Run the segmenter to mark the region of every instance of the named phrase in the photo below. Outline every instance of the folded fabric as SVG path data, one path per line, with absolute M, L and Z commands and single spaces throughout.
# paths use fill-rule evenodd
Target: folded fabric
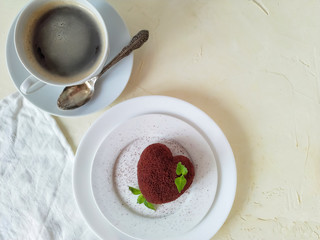
M 73 197 L 72 182 L 72 167 L 74 156 L 70 147 L 53 118 L 48 114 L 36 108 L 17 92 L 0 101 L 0 227 L 0 239 L 9 240 L 24 239 L 22 240 L 49 239 L 98 239 L 85 223 L 77 207 Z

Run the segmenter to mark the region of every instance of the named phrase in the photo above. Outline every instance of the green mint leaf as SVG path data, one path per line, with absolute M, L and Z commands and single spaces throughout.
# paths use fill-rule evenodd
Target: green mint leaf
M 135 195 L 137 195 L 141 194 L 141 191 L 140 190 L 129 186 L 129 190 Z
M 137 199 L 137 203 L 141 204 L 145 202 L 146 201 L 145 197 L 141 194 L 140 194 Z
M 144 204 L 146 207 L 155 211 L 156 210 L 153 204 L 148 202 L 148 200 L 147 202 L 145 199 Z
M 177 175 L 181 175 L 182 173 L 182 165 L 180 161 L 177 165 L 176 172 Z
M 155 211 L 156 210 L 153 204 L 148 202 L 147 201 L 143 195 L 142 195 L 140 190 L 129 186 L 129 190 L 135 195 L 139 195 L 137 199 L 137 203 L 140 204 L 144 203 L 145 206 Z
M 183 168 L 182 166 L 182 170 L 181 173 L 182 171 L 182 176 L 185 176 L 188 172 L 187 168 L 183 165 L 182 164 Z
M 187 181 L 185 177 L 183 175 L 181 176 L 176 178 L 175 181 L 175 185 L 176 185 L 179 192 L 180 194 L 186 184 Z
M 187 168 L 180 162 L 177 164 L 176 173 L 177 175 L 181 175 L 185 176 L 188 172 Z

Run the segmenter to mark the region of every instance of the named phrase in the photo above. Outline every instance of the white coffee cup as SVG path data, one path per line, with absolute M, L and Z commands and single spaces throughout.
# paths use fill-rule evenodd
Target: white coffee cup
M 23 9 L 18 16 L 14 32 L 14 43 L 17 54 L 22 64 L 30 74 L 23 82 L 20 87 L 21 92 L 27 94 L 37 90 L 46 84 L 60 86 L 64 86 L 80 84 L 99 73 L 105 64 L 109 50 L 108 37 L 107 29 L 104 21 L 100 14 L 92 4 L 85 0 L 33 0 Z

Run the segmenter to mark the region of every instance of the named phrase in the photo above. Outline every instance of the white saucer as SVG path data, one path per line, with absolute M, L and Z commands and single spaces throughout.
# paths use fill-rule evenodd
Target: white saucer
M 133 54 L 131 54 L 105 73 L 102 77 L 96 84 L 96 91 L 92 100 L 80 108 L 72 110 L 60 110 L 57 106 L 57 100 L 63 88 L 49 85 L 43 87 L 34 93 L 26 95 L 20 93 L 30 102 L 41 109 L 54 115 L 63 116 L 79 116 L 89 114 L 100 110 L 112 103 L 121 93 L 124 89 L 130 77 L 133 64 Z M 106 1 L 100 0 L 90 0 L 100 13 L 105 21 L 108 31 L 109 36 L 110 52 L 107 62 L 111 60 L 124 46 L 128 44 L 131 38 L 127 28 L 121 17 L 119 15 Z M 8 35 L 6 50 L 7 64 L 12 80 L 19 91 L 20 86 L 23 81 L 29 74 L 20 62 L 16 53 L 13 40 L 15 20 Z
M 182 120 L 190 125 L 198 131 L 209 144 L 216 160 L 218 175 L 218 184 L 215 198 L 212 206 L 200 223 L 182 236 L 175 238 L 166 238 L 166 240 L 180 240 L 209 239 L 218 231 L 225 221 L 232 207 L 236 191 L 237 178 L 235 160 L 230 146 L 226 138 L 221 130 L 211 118 L 199 109 L 192 105 L 184 101 L 174 98 L 162 96 L 146 96 L 128 100 L 117 105 L 107 111 L 92 125 L 83 138 L 79 146 L 76 154 L 73 172 L 73 185 L 76 201 L 85 219 L 94 232 L 103 239 L 115 239 L 132 240 L 133 238 L 126 235 L 114 228 L 107 220 L 96 205 L 91 185 L 91 167 L 96 153 L 106 136 L 110 133 L 118 126 L 128 120 L 137 116 L 154 113 L 170 115 Z
M 200 133 L 187 123 L 175 117 L 162 114 L 146 114 L 128 120 L 108 134 L 100 146 L 94 158 L 91 177 L 93 193 L 98 207 L 111 224 L 120 231 L 135 238 L 147 240 L 152 239 L 162 239 L 180 236 L 190 230 L 199 223 L 211 208 L 216 191 L 218 176 L 216 162 L 210 146 Z M 129 186 L 139 188 L 137 176 L 137 165 L 143 150 L 152 143 L 163 143 L 169 148 L 174 156 L 183 155 L 189 158 L 193 163 L 195 171 L 195 176 L 189 189 L 176 200 L 165 204 L 156 205 L 156 212 L 136 203 L 138 198 L 129 191 Z

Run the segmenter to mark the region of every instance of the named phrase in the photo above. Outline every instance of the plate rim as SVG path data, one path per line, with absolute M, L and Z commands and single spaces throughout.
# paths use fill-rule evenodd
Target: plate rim
M 121 111 L 121 120 L 112 118 L 108 119 L 108 127 L 107 132 L 111 131 L 117 126 L 126 120 L 133 117 L 149 113 L 164 113 L 178 118 L 188 123 L 201 133 L 211 147 L 216 158 L 218 173 L 218 183 L 216 195 L 211 208 L 204 218 L 195 228 L 190 231 L 184 239 L 193 239 L 200 236 L 205 239 L 209 239 L 215 235 L 225 222 L 232 208 L 235 198 L 237 183 L 237 175 L 235 158 L 230 145 L 225 135 L 216 123 L 203 111 L 190 103 L 177 98 L 167 96 L 155 95 L 143 96 L 130 99 L 118 104 L 111 108 L 96 120 L 83 137 L 79 145 L 75 158 L 73 173 L 73 190 L 77 205 L 83 217 L 94 232 L 103 239 L 104 237 L 103 231 L 107 231 L 109 237 L 112 233 L 116 239 L 137 239 L 124 235 L 111 226 L 109 230 L 103 230 L 97 223 L 95 227 L 93 221 L 86 218 L 91 214 L 95 214 L 95 217 L 102 217 L 104 216 L 96 213 L 88 213 L 84 208 L 85 201 L 79 198 L 80 193 L 76 186 L 78 178 L 77 174 L 78 169 L 81 169 L 79 162 L 81 158 L 80 154 L 88 155 L 84 150 L 84 145 L 92 136 L 94 129 L 103 123 L 104 119 L 120 111 Z M 213 218 L 213 212 L 218 212 L 219 216 L 218 223 L 208 231 L 208 219 Z M 129 109 L 125 112 L 121 110 L 131 104 L 142 104 L 141 109 Z M 197 113 L 197 120 L 190 118 L 190 110 Z M 216 135 L 220 137 L 218 144 L 213 144 L 212 138 Z M 177 109 L 170 109 L 175 105 L 182 105 L 186 108 L 175 111 Z M 200 119 L 208 124 L 205 126 L 199 126 L 196 121 Z M 164 103 L 170 101 L 169 109 L 165 109 L 160 103 Z M 223 209 L 217 209 L 217 201 L 220 205 L 222 200 Z M 227 199 L 220 199 L 222 193 L 229 196 Z M 222 156 L 218 151 L 223 151 L 218 147 L 223 147 L 224 153 Z M 146 109 L 146 103 L 149 104 L 152 102 L 153 106 L 149 105 L 149 109 Z M 224 164 L 220 163 L 222 157 L 224 158 Z M 210 130 L 214 130 L 216 133 L 210 133 Z M 98 147 L 104 138 L 102 138 L 98 144 Z M 228 172 L 228 181 L 225 179 Z M 221 188 L 222 184 L 227 186 Z M 92 157 L 91 161 L 93 161 L 94 152 Z M 176 238 L 166 238 L 173 240 Z

